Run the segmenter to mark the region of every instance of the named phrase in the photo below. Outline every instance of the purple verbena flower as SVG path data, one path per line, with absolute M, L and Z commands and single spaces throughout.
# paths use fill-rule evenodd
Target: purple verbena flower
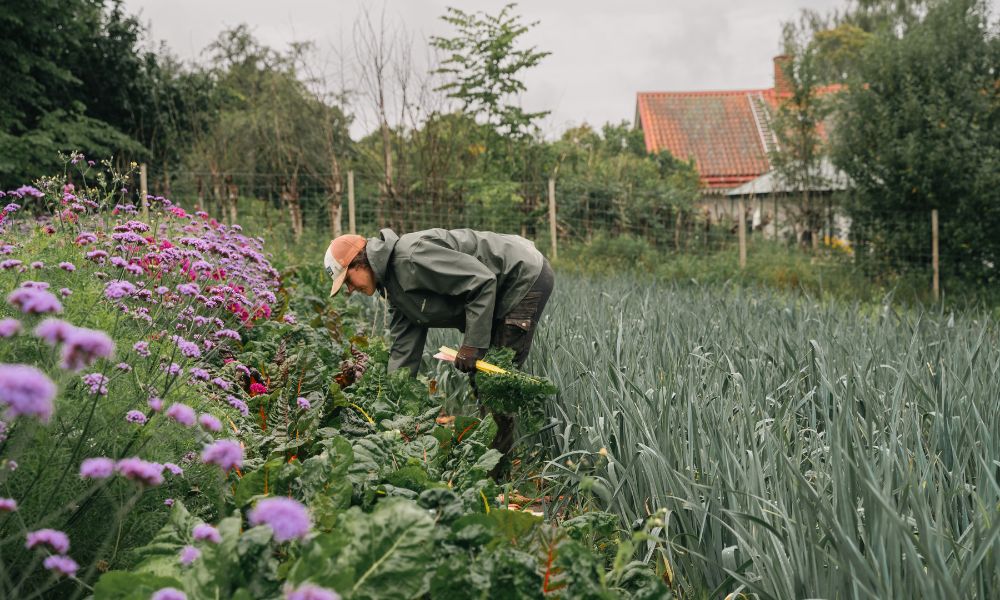
M 22 198 L 26 196 L 31 196 L 35 198 L 41 198 L 45 195 L 41 191 L 34 187 L 29 185 L 25 185 L 13 191 L 13 195 L 17 196 L 18 198 Z
M 9 338 L 21 331 L 22 327 L 19 320 L 12 318 L 7 318 L 0 320 L 0 338 Z
M 227 472 L 233 468 L 238 468 L 242 466 L 243 454 L 243 450 L 238 442 L 227 439 L 218 440 L 205 448 L 202 453 L 202 461 L 208 464 L 215 464 Z
M 7 259 L 0 262 L 0 270 L 8 270 L 16 268 L 22 265 L 22 261 L 15 259 Z
M 299 587 L 286 593 L 285 600 L 341 600 L 341 595 L 332 590 L 308 583 L 305 583 Z
M 92 364 L 99 358 L 110 358 L 113 354 L 115 345 L 111 338 L 102 331 L 83 328 L 73 328 L 66 336 L 61 355 L 61 368 L 77 371 Z
M 148 348 L 149 347 L 149 343 L 145 341 L 138 341 L 133 346 L 134 351 L 139 355 L 143 357 L 147 357 L 150 356 L 150 352 Z
M 65 321 L 54 318 L 47 318 L 37 325 L 34 331 L 34 335 L 44 341 L 48 344 L 54 346 L 65 341 L 75 329 L 73 325 Z
M 171 363 L 168 365 L 163 365 L 163 370 L 169 375 L 179 376 L 184 370 L 176 363 Z
M 130 423 L 140 424 L 145 424 L 147 420 L 146 415 L 142 411 L 136 410 L 131 410 L 126 413 L 125 420 Z
M 268 525 L 273 530 L 275 541 L 282 542 L 293 539 L 302 539 L 308 534 L 310 527 L 310 519 L 306 507 L 298 501 L 289 498 L 279 497 L 274 497 L 261 500 L 248 514 L 248 520 L 253 526 Z
M 132 366 L 125 362 L 121 362 L 116 365 L 117 369 L 124 372 L 131 372 L 132 370 Z
M 44 568 L 56 573 L 68 576 L 74 576 L 79 568 L 78 564 L 71 558 L 67 556 L 57 555 L 50 555 L 44 559 L 43 564 Z
M 135 285 L 128 281 L 122 280 L 109 281 L 106 286 L 105 291 L 105 296 L 110 299 L 116 300 L 132 294 L 136 291 Z
M 17 509 L 17 502 L 13 499 L 0 497 L 0 512 L 15 512 Z
M 165 415 L 172 420 L 186 427 L 191 427 L 195 424 L 196 416 L 194 409 L 185 404 L 179 403 L 172 404 L 166 411 Z
M 217 338 L 227 338 L 235 340 L 240 340 L 240 334 L 234 330 L 230 329 L 221 329 L 215 333 Z
M 80 477 L 86 479 L 104 479 L 112 476 L 116 465 L 112 459 L 104 457 L 97 457 L 83 460 L 80 466 Z
M 155 396 L 149 397 L 147 402 L 150 408 L 155 412 L 160 412 L 163 407 L 163 400 Z
M 171 336 L 171 338 L 178 348 L 185 357 L 193 358 L 197 358 L 201 356 L 201 351 L 197 344 L 189 341 L 177 335 Z
M 312 407 L 308 399 L 304 397 L 297 397 L 297 403 L 298 407 L 303 410 L 308 410 Z
M 222 425 L 219 419 L 208 413 L 203 413 L 199 416 L 198 421 L 202 428 L 206 430 L 206 431 L 217 432 L 221 431 Z
M 226 391 L 230 389 L 231 384 L 227 381 L 219 377 L 212 378 L 212 383 L 218 387 Z
M 7 416 L 14 417 L 25 415 L 33 416 L 46 423 L 50 420 L 53 410 L 53 402 L 57 389 L 56 385 L 40 370 L 32 366 L 20 364 L 0 364 L 0 404 L 7 405 Z
M 63 287 L 65 288 L 60 288 L 60 295 L 64 297 L 65 298 L 70 296 L 73 292 L 68 288 Z
M 144 245 L 148 244 L 147 240 L 142 236 L 132 232 L 122 232 L 113 234 L 112 237 L 114 240 L 133 244 Z
M 296 319 L 295 315 L 291 313 L 288 313 L 283 316 L 283 321 L 288 324 L 296 324 Z
M 108 391 L 107 384 L 109 380 L 107 377 L 100 373 L 95 372 L 82 376 L 83 383 L 88 386 L 91 394 L 107 395 Z
M 199 294 L 199 288 L 198 284 L 188 283 L 177 285 L 177 289 L 178 293 L 188 296 L 193 296 Z
M 87 245 L 96 241 L 97 239 L 96 235 L 90 232 L 84 232 L 79 234 L 74 241 L 75 244 L 82 246 Z
M 150 599 L 151 600 L 187 600 L 187 597 L 185 593 L 172 587 L 166 587 L 154 592 Z
M 244 417 L 249 415 L 249 409 L 245 402 L 231 395 L 227 397 L 227 403 L 234 408 L 236 408 Z
M 61 313 L 63 309 L 61 304 L 57 298 L 52 294 L 45 290 L 29 287 L 23 287 L 15 290 L 7 296 L 7 302 L 12 305 L 20 309 L 23 313 L 30 314 Z
M 179 562 L 184 566 L 189 566 L 200 557 L 201 553 L 202 552 L 195 547 L 190 545 L 185 545 L 180 552 Z
M 44 267 L 44 262 L 40 261 L 33 261 L 30 266 L 34 269 L 43 269 Z
M 136 457 L 119 460 L 116 465 L 117 471 L 123 476 L 134 481 L 144 484 L 154 486 L 162 484 L 164 480 L 162 474 L 163 466 L 157 463 L 153 463 L 145 461 Z
M 197 541 L 208 541 L 215 544 L 219 544 L 221 541 L 221 536 L 218 530 L 214 526 L 203 523 L 194 527 L 192 534 L 193 539 Z
M 54 551 L 59 554 L 64 554 L 69 551 L 70 543 L 69 538 L 64 532 L 52 529 L 40 529 L 26 534 L 26 548 L 30 550 L 40 545 L 47 545 Z
M 172 507 L 173 506 L 175 502 L 173 498 L 166 498 L 163 503 L 164 505 L 168 507 Z
M 190 369 L 191 376 L 193 380 L 209 381 L 210 375 L 207 370 L 195 367 Z
M 183 475 L 183 469 L 176 464 L 171 462 L 168 462 L 163 465 L 165 469 L 175 476 Z
M 58 266 L 62 269 L 68 272 L 72 272 L 76 270 L 76 266 L 72 263 L 63 261 L 65 262 L 60 262 Z

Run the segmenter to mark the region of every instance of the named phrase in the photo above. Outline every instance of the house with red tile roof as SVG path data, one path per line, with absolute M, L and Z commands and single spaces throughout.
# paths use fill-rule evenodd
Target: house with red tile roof
M 700 205 L 708 221 L 731 220 L 737 216 L 737 200 L 740 196 L 749 201 L 746 210 L 751 214 L 755 229 L 772 222 L 769 234 L 777 237 L 779 221 L 792 229 L 800 229 L 795 217 L 798 192 L 791 192 L 774 170 L 770 155 L 780 147 L 774 132 L 773 120 L 782 102 L 791 97 L 792 89 L 783 69 L 790 57 L 782 55 L 773 58 L 774 86 L 770 88 L 712 91 L 643 92 L 637 93 L 635 126 L 643 131 L 646 148 L 650 153 L 665 150 L 683 160 L 693 160 L 705 191 Z M 839 91 L 839 84 L 819 88 L 816 93 L 823 95 Z M 829 195 L 834 188 L 827 185 L 811 190 L 821 195 Z M 827 124 L 819 124 L 818 132 L 825 139 L 827 132 Z M 777 201 L 778 194 L 788 200 L 780 208 Z M 765 195 L 772 201 L 766 207 L 763 202 Z M 770 191 L 762 191 L 768 181 Z M 803 231 L 794 231 L 801 238 Z
M 707 193 L 721 193 L 746 183 L 770 171 L 772 167 L 768 154 L 777 148 L 778 143 L 772 128 L 773 116 L 781 100 L 790 96 L 790 87 L 781 66 L 789 57 L 779 56 L 774 59 L 775 86 L 771 88 L 716 91 L 642 92 L 637 94 L 635 126 L 643 131 L 646 147 L 649 152 L 669 151 L 675 156 L 684 160 L 693 160 Z

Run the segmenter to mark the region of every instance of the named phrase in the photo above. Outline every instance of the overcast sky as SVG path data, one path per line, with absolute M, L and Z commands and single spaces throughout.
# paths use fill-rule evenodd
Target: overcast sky
M 781 25 L 805 8 L 824 11 L 845 6 L 846 0 L 578 0 L 530 0 L 519 3 L 517 10 L 526 21 L 539 21 L 525 41 L 552 54 L 524 77 L 528 90 L 520 100 L 527 110 L 552 110 L 552 114 L 543 124 L 543 130 L 551 136 L 571 125 L 633 119 L 637 91 L 676 91 L 771 87 L 773 74 L 772 57 L 779 53 Z M 315 41 L 319 52 L 331 55 L 350 42 L 352 26 L 366 5 L 377 14 L 384 8 L 387 20 L 405 26 L 420 47 L 430 35 L 449 34 L 449 26 L 439 19 L 449 5 L 468 11 L 498 12 L 506 2 L 487 0 L 390 0 L 365 3 L 351 0 L 125 0 L 125 8 L 150 26 L 152 38 L 163 41 L 182 59 L 198 60 L 203 49 L 224 29 L 246 22 L 260 41 L 281 50 L 291 41 Z M 363 119 L 355 128 L 355 135 L 367 126 Z

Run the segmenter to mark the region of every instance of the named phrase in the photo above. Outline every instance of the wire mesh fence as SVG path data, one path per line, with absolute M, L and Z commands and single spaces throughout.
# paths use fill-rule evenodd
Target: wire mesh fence
M 197 206 L 223 222 L 252 223 L 265 229 L 270 237 L 295 245 L 305 236 L 329 236 L 352 231 L 370 237 L 386 226 L 400 234 L 435 227 L 450 229 L 464 227 L 523 235 L 550 255 L 563 248 L 603 245 L 611 252 L 685 256 L 732 255 L 734 261 L 754 253 L 757 248 L 777 246 L 859 270 L 875 279 L 903 275 L 925 277 L 930 290 L 936 269 L 962 263 L 969 258 L 969 250 L 941 244 L 936 253 L 931 209 L 889 210 L 849 208 L 848 198 L 828 196 L 772 196 L 739 198 L 708 194 L 695 204 L 676 202 L 669 192 L 634 191 L 619 183 L 555 181 L 551 189 L 548 181 L 500 182 L 477 179 L 418 180 L 403 188 L 389 185 L 378 175 L 316 174 L 292 179 L 283 174 L 186 171 L 153 177 L 149 193 L 166 196 L 189 207 Z

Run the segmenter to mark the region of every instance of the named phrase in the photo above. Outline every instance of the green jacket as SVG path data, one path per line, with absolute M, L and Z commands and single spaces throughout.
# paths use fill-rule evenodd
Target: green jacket
M 464 345 L 480 348 L 489 348 L 494 319 L 502 318 L 511 311 L 532 287 L 542 268 L 544 258 L 531 242 L 518 236 L 462 229 L 453 230 L 433 229 L 397 236 L 391 229 L 382 229 L 378 237 L 367 239 L 366 252 L 380 292 L 385 296 L 391 308 L 391 333 L 393 340 L 388 370 L 407 368 L 415 374 L 419 367 L 428 327 L 458 328 L 464 332 Z

